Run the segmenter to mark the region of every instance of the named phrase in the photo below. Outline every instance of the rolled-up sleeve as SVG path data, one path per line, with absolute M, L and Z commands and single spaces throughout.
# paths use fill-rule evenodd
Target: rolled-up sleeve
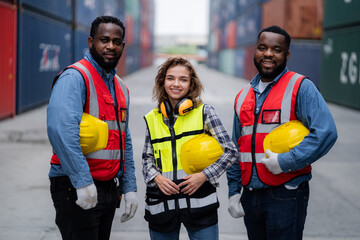
M 227 131 L 223 125 L 219 117 L 212 106 L 208 105 L 204 105 L 204 130 L 212 135 L 219 143 L 222 147 L 224 151 L 220 158 L 215 162 L 203 170 L 203 172 L 206 176 L 211 184 L 215 186 L 219 186 L 218 179 L 236 160 L 238 156 L 238 152 Z
M 60 76 L 53 88 L 47 111 L 47 131 L 50 142 L 61 163 L 62 170 L 70 179 L 74 187 L 77 188 L 91 184 L 93 181 L 89 169 L 88 164 L 82 153 L 80 145 L 79 128 L 79 124 L 81 120 L 83 111 L 83 106 L 86 100 L 86 87 L 83 79 L 80 73 L 76 70 L 72 69 L 68 69 Z
M 310 132 L 299 145 L 295 147 L 287 153 L 278 154 L 278 158 L 280 166 L 284 172 L 289 172 L 303 168 L 311 164 L 326 154 L 334 144 L 337 138 L 337 132 L 335 123 L 331 113 L 324 99 L 314 84 L 308 79 L 304 79 L 300 87 L 298 94 L 296 113 L 299 120 L 308 128 Z

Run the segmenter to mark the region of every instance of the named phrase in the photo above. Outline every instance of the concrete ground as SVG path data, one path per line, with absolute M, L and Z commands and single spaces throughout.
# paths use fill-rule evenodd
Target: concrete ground
M 55 213 L 49 191 L 49 182 L 47 176 L 49 168 L 49 160 L 52 153 L 46 132 L 46 104 L 12 118 L 0 121 L 0 240 L 55 240 L 62 239 L 54 222 Z M 339 137 L 335 145 L 329 153 L 313 165 L 313 178 L 310 183 L 311 192 L 307 219 L 304 232 L 304 240 L 337 240 L 344 239 L 351 240 L 360 239 L 360 189 L 357 185 L 360 181 L 360 149 L 359 144 L 360 124 L 360 111 L 355 110 L 329 103 L 329 107 L 336 121 Z M 157 69 L 153 66 L 126 76 L 124 79 L 130 90 L 131 98 L 130 121 L 130 128 L 132 133 L 138 190 L 139 207 L 135 217 L 126 223 L 120 224 L 120 217 L 124 210 L 122 205 L 117 212 L 113 223 L 112 240 L 119 239 L 125 239 L 138 240 L 149 239 L 147 225 L 143 217 L 145 188 L 141 172 L 141 158 L 145 129 L 145 124 L 142 117 L 156 105 L 151 100 L 152 88 Z M 236 94 L 248 81 L 227 75 L 199 65 L 197 69 L 205 88 L 203 100 L 207 103 L 214 106 L 226 128 L 231 132 L 233 112 L 233 101 Z M 220 240 L 247 239 L 246 232 L 242 219 L 234 219 L 227 213 L 227 191 L 226 176 L 221 176 L 218 194 L 220 203 L 219 216 Z M 187 239 L 186 232 L 181 230 L 181 239 Z

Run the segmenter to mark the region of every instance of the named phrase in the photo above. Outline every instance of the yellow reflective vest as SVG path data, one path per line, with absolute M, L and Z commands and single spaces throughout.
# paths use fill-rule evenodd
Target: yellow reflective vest
M 184 171 L 180 159 L 180 153 L 181 145 L 194 136 L 204 132 L 203 111 L 203 105 L 202 105 L 192 110 L 187 114 L 183 116 L 178 116 L 178 117 L 175 123 L 172 127 L 168 127 L 163 121 L 163 116 L 157 108 L 154 109 L 145 116 L 145 118 L 149 132 L 150 140 L 154 150 L 154 156 L 157 166 L 161 169 L 162 175 L 170 179 L 175 180 L 181 179 L 187 175 Z

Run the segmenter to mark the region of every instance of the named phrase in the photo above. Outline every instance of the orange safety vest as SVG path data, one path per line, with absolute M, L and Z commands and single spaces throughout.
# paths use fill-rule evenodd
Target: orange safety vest
M 125 155 L 126 143 L 125 136 L 126 118 L 128 106 L 128 100 L 129 92 L 127 87 L 121 79 L 116 74 L 114 78 L 114 83 L 116 98 L 118 105 L 116 110 L 112 96 L 105 83 L 99 74 L 89 61 L 83 59 L 65 68 L 75 68 L 82 74 L 87 88 L 87 97 L 84 112 L 102 120 L 108 124 L 109 133 L 108 138 L 108 143 L 105 149 L 90 153 L 85 155 L 87 161 L 89 165 L 91 175 L 95 180 L 106 181 L 115 177 L 119 171 L 121 164 L 123 168 L 121 172 L 125 173 Z M 51 164 L 61 164 L 61 160 L 54 154 L 51 159 Z M 54 79 L 54 85 L 61 73 Z
M 265 157 L 263 146 L 264 137 L 271 132 L 275 128 L 286 122 L 297 119 L 295 115 L 295 107 L 298 90 L 302 81 L 305 77 L 294 72 L 289 71 L 282 76 L 272 87 L 268 95 L 262 105 L 259 114 L 255 115 L 256 102 L 255 99 L 255 93 L 250 84 L 243 88 L 238 94 L 235 100 L 235 111 L 240 121 L 242 129 L 241 136 L 238 141 L 240 156 L 239 164 L 241 171 L 241 177 L 242 185 L 245 186 L 249 184 L 251 179 L 253 166 L 255 164 L 258 175 L 260 181 L 271 186 L 277 186 L 283 184 L 297 176 L 307 174 L 311 172 L 311 166 L 309 165 L 302 169 L 285 173 L 281 173 L 277 175 L 272 174 L 260 160 Z

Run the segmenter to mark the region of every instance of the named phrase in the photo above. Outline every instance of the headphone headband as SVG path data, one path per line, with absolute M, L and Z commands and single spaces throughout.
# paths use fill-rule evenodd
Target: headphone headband
M 172 108 L 171 104 L 167 101 L 166 100 L 160 104 L 160 111 L 166 118 L 170 118 L 173 117 L 173 114 L 181 115 L 181 116 L 185 115 L 191 111 L 195 107 L 193 102 L 192 100 L 187 98 L 184 98 L 178 102 L 175 106 L 174 111 Z

